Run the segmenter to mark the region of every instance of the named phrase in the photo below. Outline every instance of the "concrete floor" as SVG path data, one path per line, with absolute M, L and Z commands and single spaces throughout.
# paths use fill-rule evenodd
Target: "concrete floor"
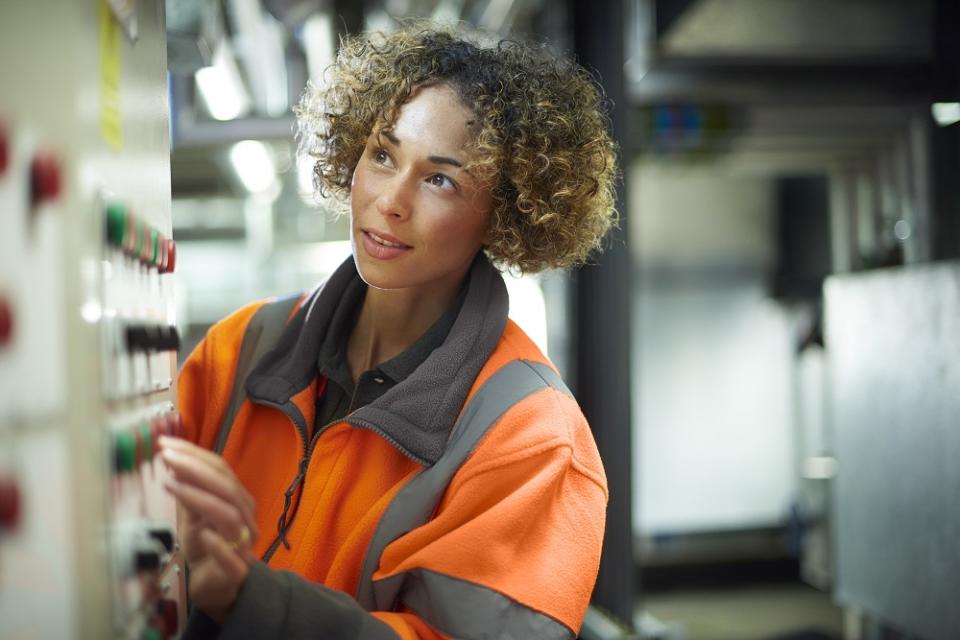
M 754 586 L 717 589 L 679 590 L 644 595 L 642 606 L 643 611 L 665 625 L 671 631 L 663 636 L 675 640 L 838 640 L 842 637 L 843 622 L 841 609 L 832 603 L 829 595 L 802 584 L 777 584 L 769 586 Z

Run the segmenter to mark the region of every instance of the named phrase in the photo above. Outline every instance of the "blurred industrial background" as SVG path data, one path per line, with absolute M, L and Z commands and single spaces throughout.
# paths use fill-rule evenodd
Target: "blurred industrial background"
M 165 0 L 172 235 L 177 244 L 177 269 L 173 277 L 181 362 L 211 324 L 251 300 L 311 288 L 350 254 L 347 219 L 312 191 L 311 167 L 297 160 L 292 109 L 308 82 L 320 83 L 342 36 L 364 30 L 391 30 L 406 16 L 461 21 L 507 36 L 539 40 L 595 69 L 612 103 L 611 120 L 621 151 L 620 226 L 605 254 L 579 272 L 508 278 L 512 315 L 549 354 L 576 393 L 595 431 L 612 489 L 602 570 L 583 638 L 889 640 L 960 638 L 960 423 L 960 118 L 960 2 L 944 0 Z

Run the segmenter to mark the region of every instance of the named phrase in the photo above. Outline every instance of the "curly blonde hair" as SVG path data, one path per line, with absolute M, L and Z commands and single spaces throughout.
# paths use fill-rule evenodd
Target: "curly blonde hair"
M 313 160 L 314 187 L 323 195 L 348 196 L 353 172 L 374 127 L 392 125 L 400 108 L 418 87 L 447 83 L 477 118 L 477 131 L 470 150 L 473 161 L 469 169 L 492 178 L 493 207 L 486 253 L 496 265 L 528 274 L 585 263 L 617 220 L 615 184 L 618 177 L 615 142 L 610 138 L 605 97 L 592 76 L 573 61 L 551 54 L 546 48 L 507 40 L 484 45 L 483 34 L 417 21 L 395 32 L 363 34 L 343 39 L 336 63 L 327 69 L 324 87 L 308 86 L 296 109 L 299 150 Z

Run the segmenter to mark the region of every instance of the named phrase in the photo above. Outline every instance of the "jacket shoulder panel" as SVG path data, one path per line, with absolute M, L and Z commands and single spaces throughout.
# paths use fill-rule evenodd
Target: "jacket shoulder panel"
M 599 454 L 588 423 L 575 399 L 556 389 L 548 388 L 525 399 L 509 412 L 518 419 L 502 420 L 493 427 L 466 462 L 458 477 L 482 470 L 484 466 L 520 454 L 525 450 L 537 448 L 549 441 L 556 445 L 569 447 L 572 464 L 592 478 L 606 491 L 606 480 Z M 516 323 L 509 320 L 497 347 L 477 377 L 468 399 L 497 371 L 511 361 L 520 359 L 543 364 L 556 371 L 556 367 Z
M 546 449 L 561 449 L 556 454 L 568 460 L 572 470 L 583 474 L 606 494 L 607 488 L 603 466 L 591 430 L 576 401 L 563 392 L 549 388 L 531 395 L 516 405 L 495 424 L 466 461 L 451 483 L 449 491 L 454 491 L 458 483 L 527 457 L 534 457 Z
M 253 302 L 243 306 L 210 327 L 206 335 L 197 345 L 185 361 L 178 375 L 178 391 L 179 409 L 183 419 L 186 438 L 208 449 L 213 447 L 216 439 L 216 432 L 226 410 L 236 372 L 237 362 L 245 331 L 253 315 L 265 304 L 271 302 L 272 298 Z

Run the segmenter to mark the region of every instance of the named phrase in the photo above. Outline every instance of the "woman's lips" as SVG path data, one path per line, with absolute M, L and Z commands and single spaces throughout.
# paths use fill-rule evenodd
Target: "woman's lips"
M 370 230 L 362 229 L 361 232 L 363 245 L 365 250 L 371 257 L 382 260 L 389 260 L 398 257 L 413 248 L 404 244 L 389 234 L 383 234 Z

